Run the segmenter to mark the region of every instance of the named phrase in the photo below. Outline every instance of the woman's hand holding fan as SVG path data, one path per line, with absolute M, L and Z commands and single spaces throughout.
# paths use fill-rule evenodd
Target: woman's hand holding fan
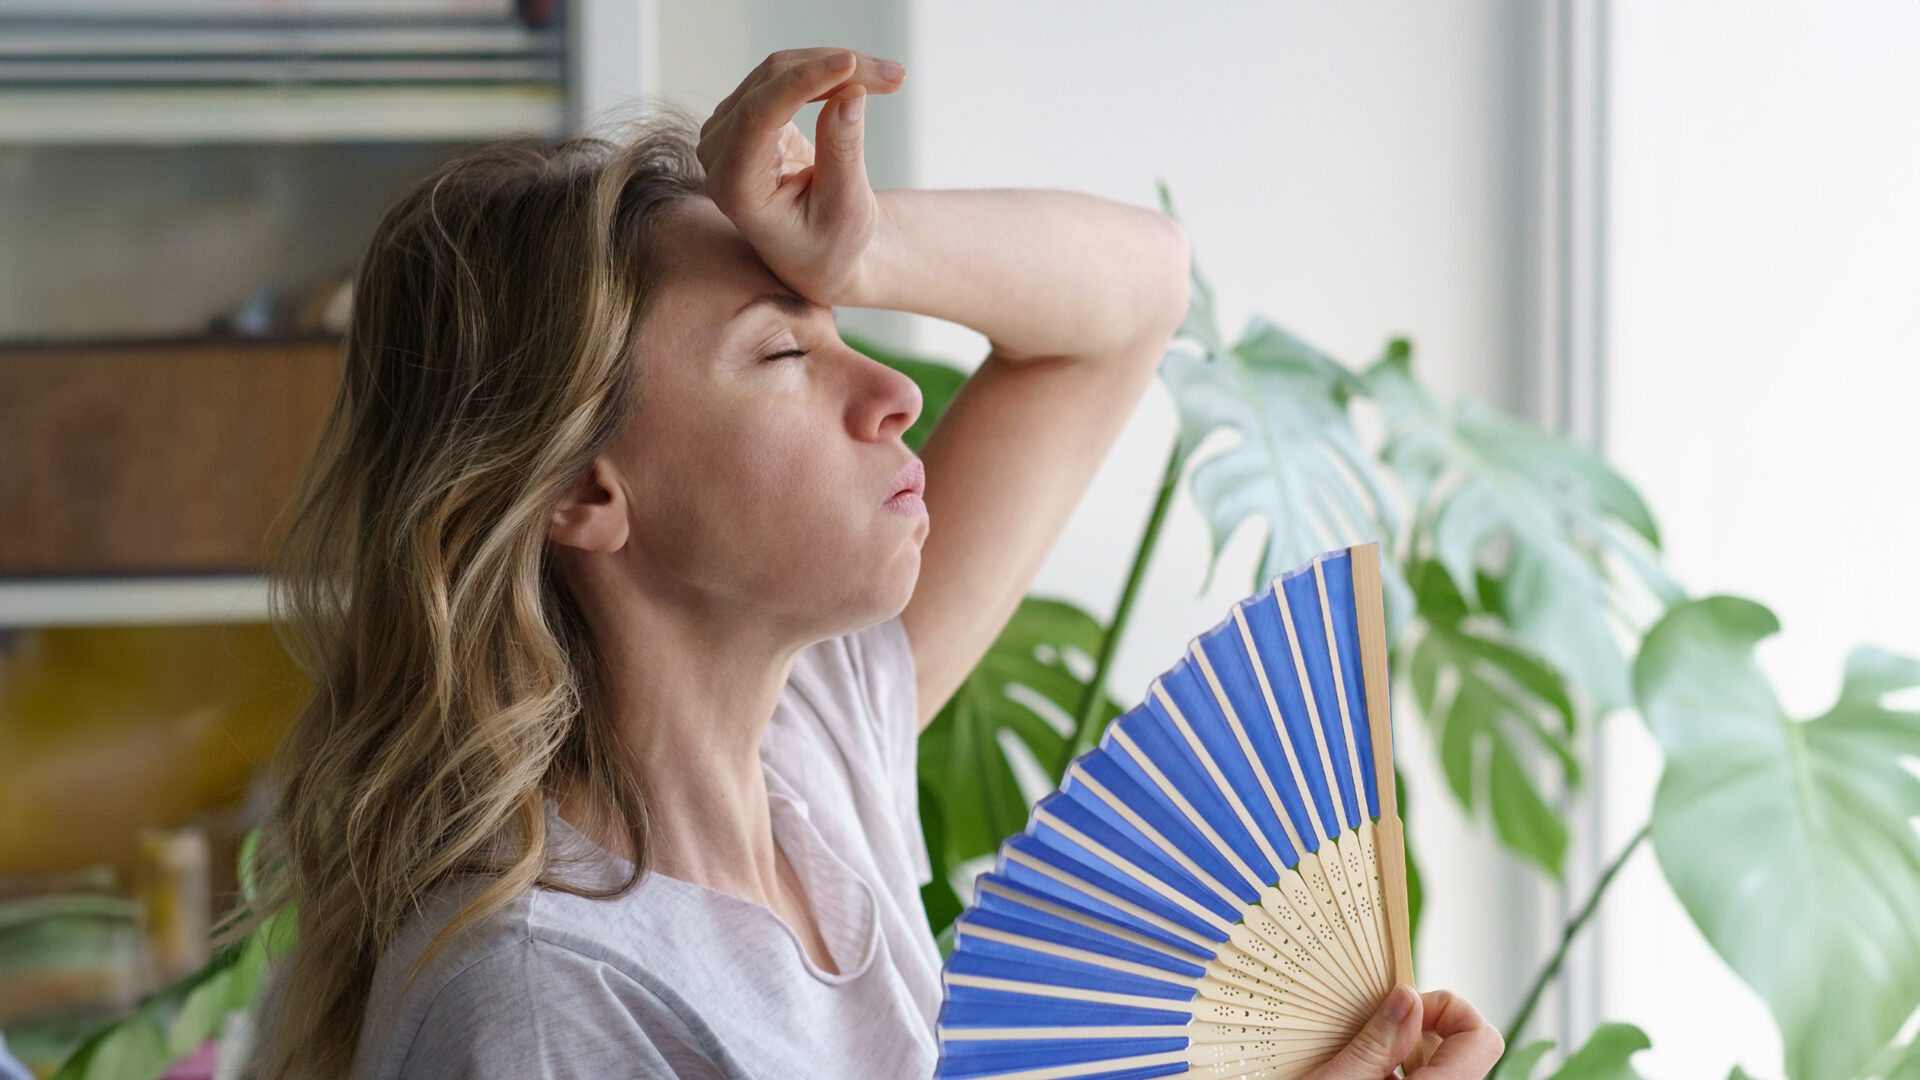
M 1379 1080 L 1392 1075 L 1395 1067 L 1408 1060 L 1416 1044 L 1422 1048 L 1427 1063 L 1409 1073 L 1411 1080 L 1481 1080 L 1504 1052 L 1504 1038 L 1463 998 L 1443 989 L 1414 995 L 1410 988 L 1398 988 L 1368 1021 L 1365 1027 L 1335 1056 L 1306 1076 L 1304 1080 Z M 1418 998 L 1418 1007 L 1404 1008 Z M 1405 1009 L 1395 1016 L 1396 1004 Z

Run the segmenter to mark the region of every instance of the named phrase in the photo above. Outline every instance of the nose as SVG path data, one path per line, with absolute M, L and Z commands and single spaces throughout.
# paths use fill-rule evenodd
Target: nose
M 901 435 L 918 419 L 923 407 L 923 395 L 916 381 L 904 372 L 847 346 L 855 371 L 849 403 L 849 422 L 855 434 L 864 439 L 885 442 Z

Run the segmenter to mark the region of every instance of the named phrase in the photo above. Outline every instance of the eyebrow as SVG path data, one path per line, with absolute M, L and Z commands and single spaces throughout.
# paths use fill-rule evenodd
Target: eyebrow
M 758 295 L 750 299 L 737 310 L 732 318 L 737 319 L 751 309 L 761 305 L 772 305 L 789 315 L 801 318 L 809 317 L 818 306 L 804 298 L 790 293 L 779 293 L 771 292 Z

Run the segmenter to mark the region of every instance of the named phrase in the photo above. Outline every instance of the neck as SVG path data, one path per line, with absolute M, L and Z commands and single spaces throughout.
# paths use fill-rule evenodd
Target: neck
M 750 611 L 689 613 L 667 604 L 624 603 L 615 609 L 588 612 L 601 656 L 602 703 L 624 751 L 643 785 L 649 809 L 648 862 L 654 871 L 765 904 L 779 893 L 781 879 L 760 752 L 761 737 L 776 707 L 794 658 L 803 647 L 798 631 L 771 626 L 763 614 Z M 603 847 L 631 860 L 625 837 L 590 827 L 595 818 L 576 800 L 562 799 L 560 813 Z

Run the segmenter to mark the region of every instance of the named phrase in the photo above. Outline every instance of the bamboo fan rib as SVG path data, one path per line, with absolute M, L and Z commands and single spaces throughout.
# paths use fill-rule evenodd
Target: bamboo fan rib
M 1073 761 L 1060 787 L 1036 803 L 1025 830 L 1003 843 L 994 870 L 977 878 L 973 901 L 955 923 L 955 946 L 943 969 L 939 1077 L 1023 1080 L 1133 1080 L 1192 1072 L 1211 1077 L 1298 1078 L 1339 1052 L 1398 982 L 1413 982 L 1406 923 L 1404 846 L 1394 795 L 1378 544 L 1327 551 L 1235 604 L 1226 619 L 1190 641 L 1185 657 L 1152 681 L 1143 702 L 1114 721 L 1098 747 Z

